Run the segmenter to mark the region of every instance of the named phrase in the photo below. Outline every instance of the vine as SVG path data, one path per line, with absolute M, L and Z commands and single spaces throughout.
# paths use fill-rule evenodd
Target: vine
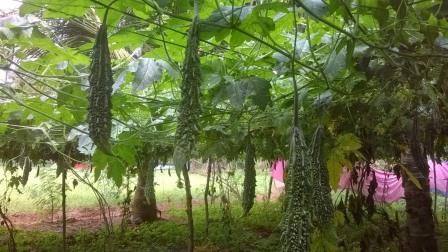
M 201 75 L 200 70 L 199 47 L 199 5 L 198 0 L 194 0 L 194 17 L 189 31 L 182 72 L 183 73 L 181 87 L 181 99 L 179 107 L 178 125 L 176 129 L 175 140 L 175 145 L 173 157 L 177 174 L 180 179 L 181 172 L 183 176 L 186 195 L 186 203 L 188 223 L 189 235 L 188 251 L 191 252 L 194 250 L 194 231 L 192 207 L 192 198 L 190 180 L 188 173 L 189 169 L 191 153 L 198 139 L 199 131 L 199 118 L 201 110 L 199 98 L 200 94 Z
M 251 141 L 251 136 L 249 131 L 246 141 L 246 152 L 244 172 L 243 191 L 242 200 L 243 216 L 246 216 L 254 205 L 255 195 L 256 180 L 255 161 L 255 148 Z

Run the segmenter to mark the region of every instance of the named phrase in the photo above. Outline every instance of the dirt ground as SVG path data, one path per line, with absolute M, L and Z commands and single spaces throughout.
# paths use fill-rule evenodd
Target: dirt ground
M 51 215 L 51 213 L 13 213 L 8 216 L 16 230 L 45 231 L 62 232 L 62 212 L 58 211 Z M 96 208 L 81 208 L 69 209 L 67 212 L 67 234 L 74 234 L 80 231 L 94 231 L 104 227 L 104 221 L 100 210 L 97 206 Z M 161 212 L 161 219 L 168 220 L 172 219 L 169 215 L 169 209 L 180 209 L 184 207 L 183 202 L 170 203 L 162 202 L 158 204 L 158 208 Z M 123 219 L 123 209 L 117 206 L 110 207 L 109 214 L 113 224 L 116 225 L 120 225 Z M 282 190 L 273 186 L 271 196 L 271 200 L 276 200 L 280 195 Z M 193 208 L 203 204 L 203 201 L 199 199 L 193 199 Z M 266 201 L 266 196 L 264 195 L 256 195 L 256 201 Z M 132 223 L 128 223 L 129 225 L 133 225 Z
M 58 211 L 52 217 L 50 213 L 18 213 L 10 214 L 9 218 L 16 229 L 21 230 L 45 231 L 62 232 L 62 212 Z M 104 221 L 103 216 L 99 208 L 81 208 L 69 209 L 67 212 L 67 234 L 73 234 L 82 230 L 87 231 L 94 231 L 99 229 L 104 226 Z M 120 225 L 123 219 L 123 209 L 119 207 L 115 206 L 109 208 L 108 214 L 114 225 Z M 169 219 L 168 210 L 172 207 L 173 204 L 168 205 L 164 204 L 158 204 L 158 207 L 161 212 L 162 219 Z M 195 202 L 195 206 L 199 204 L 199 202 Z M 130 221 L 128 225 L 133 225 Z M 175 207 L 182 207 L 180 205 Z
M 40 231 L 44 231 L 62 232 L 62 212 L 58 211 L 51 215 L 51 213 L 13 213 L 8 216 L 13 224 L 15 229 L 19 230 Z M 81 208 L 69 209 L 67 212 L 67 234 L 74 234 L 80 231 L 96 231 L 104 226 L 104 220 L 100 210 L 97 206 L 96 208 Z M 181 208 L 185 206 L 181 202 L 176 203 L 159 203 L 158 208 L 161 212 L 161 219 L 164 220 L 170 219 L 169 210 L 175 208 Z M 123 219 L 123 209 L 119 207 L 115 206 L 109 208 L 109 215 L 114 225 L 120 225 Z M 199 200 L 193 200 L 193 206 L 199 206 L 203 202 Z M 132 225 L 134 224 L 128 221 L 128 225 Z M 130 220 L 132 218 L 128 215 Z
M 10 215 L 9 217 L 15 228 L 21 230 L 50 231 L 62 231 L 62 212 L 58 212 L 54 214 L 53 219 L 52 218 L 51 213 L 15 213 Z M 67 211 L 67 233 L 75 233 L 81 230 L 95 230 L 100 228 L 104 224 L 102 216 L 99 208 L 81 208 L 77 209 L 71 209 Z M 123 215 L 121 209 L 117 207 L 110 208 L 110 215 L 114 223 L 120 223 Z

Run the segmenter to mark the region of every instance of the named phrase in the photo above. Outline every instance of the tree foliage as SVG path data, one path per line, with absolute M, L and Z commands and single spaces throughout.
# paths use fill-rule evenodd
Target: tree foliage
M 379 159 L 400 163 L 400 155 L 410 144 L 409 135 L 416 119 L 421 127 L 415 133 L 426 153 L 438 161 L 447 156 L 448 106 L 445 98 L 448 92 L 447 61 L 448 39 L 448 5 L 443 1 L 360 0 L 246 1 L 239 6 L 233 1 L 201 1 L 200 20 L 195 15 L 190 1 L 126 0 L 118 1 L 110 7 L 107 19 L 102 19 L 109 3 L 97 0 L 65 1 L 23 0 L 18 20 L 0 23 L 0 69 L 9 74 L 1 84 L 0 129 L 0 158 L 16 170 L 22 166 L 24 184 L 30 169 L 43 160 L 55 160 L 53 155 L 62 149 L 66 141 L 77 141 L 79 153 L 91 157 L 97 179 L 103 171 L 120 186 L 127 168 L 136 166 L 136 153 L 143 146 L 173 146 L 164 149 L 163 156 L 168 157 L 175 153 L 174 161 L 184 166 L 187 158 L 236 160 L 244 158 L 249 137 L 258 160 L 271 160 L 290 157 L 290 169 L 301 169 L 296 156 L 302 154 L 308 157 L 313 153 L 294 150 L 301 142 L 310 143 L 317 127 L 321 127 L 326 136 L 320 146 L 318 167 L 328 172 L 328 182 L 335 189 L 342 167 L 350 167 L 357 161 L 372 162 Z M 95 34 L 107 29 L 104 39 L 110 51 L 110 68 L 107 85 L 111 86 L 110 115 L 101 134 L 111 132 L 109 139 L 114 157 L 106 155 L 100 145 L 88 137 L 87 126 L 89 93 L 98 81 L 91 78 L 90 58 L 95 54 Z M 312 176 L 309 172 L 293 171 L 292 175 L 297 181 L 310 182 Z M 188 41 L 193 31 L 196 39 L 194 49 Z M 289 217 L 306 223 L 306 215 Z M 182 139 L 182 130 L 191 130 L 188 139 Z M 295 116 L 300 123 L 300 129 L 292 122 Z M 196 21 L 198 30 L 189 30 Z M 304 199 L 290 204 L 306 204 Z M 193 81 L 202 84 L 188 88 Z M 302 197 L 293 193 L 288 197 Z

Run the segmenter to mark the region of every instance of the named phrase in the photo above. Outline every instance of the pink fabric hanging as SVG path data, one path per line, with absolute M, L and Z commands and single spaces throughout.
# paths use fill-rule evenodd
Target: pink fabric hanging
M 376 179 L 377 185 L 374 196 L 374 200 L 378 202 L 392 202 L 396 201 L 400 199 L 404 196 L 404 189 L 402 186 L 402 180 L 397 178 L 397 177 L 393 172 L 389 172 L 381 170 L 377 168 L 372 167 L 371 171 L 368 177 L 364 180 L 362 185 L 357 184 L 353 184 L 353 189 L 358 190 L 361 185 L 363 195 L 368 195 L 368 190 L 369 186 L 373 179 L 374 175 Z M 339 184 L 339 188 L 343 189 L 350 188 L 352 182 L 351 173 L 348 169 L 344 168 L 340 178 Z
M 362 184 L 362 192 L 364 195 L 368 195 L 368 188 L 374 176 L 376 177 L 377 187 L 374 196 L 374 200 L 378 202 L 392 202 L 400 200 L 404 195 L 404 189 L 402 186 L 402 180 L 397 178 L 397 176 L 392 172 L 384 171 L 376 167 L 372 166 L 372 171 Z M 437 192 L 448 196 L 448 162 L 444 162 L 441 164 L 436 164 L 436 180 Z M 286 161 L 280 160 L 272 164 L 272 176 L 276 183 L 276 187 L 283 187 L 283 176 L 284 168 L 286 168 Z M 338 187 L 342 189 L 350 188 L 352 182 L 351 175 L 348 169 L 344 168 L 341 174 Z M 436 189 L 434 183 L 434 169 L 432 161 L 430 159 L 428 162 L 430 169 L 429 180 L 430 178 L 430 190 L 434 192 Z M 358 189 L 360 185 L 354 184 L 354 188 Z
M 287 163 L 285 160 L 278 160 L 272 164 L 271 171 L 271 175 L 273 178 L 275 185 L 277 188 L 281 188 L 284 187 L 283 176 L 284 170 L 286 169 Z
M 435 192 L 436 190 L 437 189 L 437 192 L 442 194 L 446 196 L 448 195 L 448 190 L 447 186 L 448 178 L 448 162 L 443 162 L 440 164 L 435 163 L 436 171 L 436 184 L 437 188 L 436 187 L 435 189 L 434 180 L 434 168 L 432 160 L 428 160 L 428 164 L 430 168 L 429 178 L 430 180 L 430 187 L 431 191 Z

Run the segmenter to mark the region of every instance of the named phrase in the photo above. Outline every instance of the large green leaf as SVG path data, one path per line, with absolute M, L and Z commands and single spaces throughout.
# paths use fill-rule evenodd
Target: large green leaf
M 138 33 L 133 29 L 123 29 L 109 37 L 108 41 L 110 46 L 110 51 L 123 48 L 129 48 L 133 49 L 142 46 L 142 45 L 145 41 L 143 36 Z
M 130 67 L 131 71 L 135 69 L 135 75 L 134 80 L 132 84 L 134 91 L 140 91 L 146 88 L 151 84 L 161 79 L 162 75 L 162 70 L 161 68 L 154 59 L 146 58 L 139 58 L 137 65 L 134 69 L 134 66 Z
M 338 184 L 341 172 L 343 167 L 350 168 L 352 167 L 352 164 L 348 157 L 353 154 L 361 160 L 362 156 L 358 151 L 361 147 L 361 143 L 358 137 L 357 138 L 354 134 L 348 133 L 339 136 L 336 140 L 335 145 L 327 154 L 327 167 L 329 171 L 330 183 L 331 187 L 336 190 L 338 188 Z
M 229 97 L 230 102 L 232 106 L 236 108 L 241 109 L 246 99 L 248 91 L 248 89 L 247 85 L 244 85 L 237 82 L 238 83 L 228 85 L 226 90 Z
M 338 188 L 338 184 L 341 172 L 343 167 L 346 165 L 351 168 L 350 163 L 344 156 L 342 152 L 334 149 L 328 154 L 327 166 L 329 173 L 330 183 L 331 187 L 335 190 Z
M 240 80 L 240 85 L 246 85 L 248 90 L 249 90 L 248 97 L 252 102 L 255 106 L 259 107 L 261 110 L 265 110 L 266 107 L 272 103 L 270 92 L 271 85 L 269 81 L 268 80 L 257 77 L 251 77 Z
M 345 48 L 338 52 L 335 50 L 331 53 L 327 62 L 325 65 L 324 69 L 324 73 L 325 73 L 329 81 L 330 81 L 334 80 L 339 73 L 346 67 L 346 52 Z
M 126 167 L 124 165 L 119 159 L 115 158 L 110 158 L 108 161 L 107 170 L 107 174 L 108 178 L 112 178 L 116 185 L 119 187 L 122 185 L 123 177 L 124 176 L 126 171 Z
M 303 0 L 301 1 L 300 1 L 302 5 L 308 9 L 313 14 L 321 18 L 327 15 L 329 11 L 329 9 L 326 3 L 322 0 Z
M 76 3 L 71 0 L 22 0 L 23 4 L 20 8 L 20 12 L 22 15 L 31 13 L 35 12 L 40 9 L 45 9 L 43 16 L 45 18 L 71 18 L 74 16 L 80 16 L 91 6 L 91 2 L 88 0 L 77 0 Z
M 201 36 L 205 39 L 215 37 L 217 41 L 222 40 L 230 34 L 231 28 L 231 23 L 236 24 L 240 23 L 243 20 L 251 13 L 254 7 L 252 6 L 235 7 L 227 6 L 223 6 L 218 9 L 212 12 L 210 16 L 200 23 L 200 28 Z M 243 36 L 242 34 L 235 33 L 231 35 L 234 36 L 233 41 L 240 41 Z M 233 42 L 235 45 L 240 43 Z
M 269 17 L 259 16 L 256 12 L 252 12 L 246 19 L 241 22 L 240 28 L 246 31 L 251 31 L 248 33 L 256 33 L 262 36 L 266 36 L 270 34 L 271 32 L 275 30 L 275 24 L 273 20 Z
M 140 148 L 142 140 L 136 135 L 133 132 L 125 131 L 118 136 L 118 140 L 116 144 L 112 147 L 113 153 L 114 153 L 123 160 L 125 161 L 127 166 L 131 166 L 136 165 L 136 157 L 137 149 Z
M 361 148 L 361 143 L 360 139 L 353 134 L 349 133 L 347 134 L 346 134 L 339 136 L 336 142 L 337 146 L 343 150 L 341 151 L 348 153 L 353 152 Z
M 108 161 L 108 156 L 99 150 L 97 149 L 93 155 L 92 158 L 92 162 L 94 166 L 94 177 L 95 181 L 97 181 L 101 174 L 102 170 L 103 170 L 107 167 Z
M 107 155 L 97 149 L 92 157 L 92 161 L 95 168 L 94 177 L 96 182 L 100 176 L 102 171 L 105 170 L 107 171 L 107 177 L 113 179 L 117 186 L 121 186 L 123 179 L 123 175 L 125 174 L 126 168 L 122 162 L 117 158 Z
M 113 148 L 112 149 L 114 153 L 125 161 L 126 161 L 127 165 L 131 166 L 136 164 L 135 155 L 136 151 L 134 147 L 130 145 L 126 144 L 120 144 L 113 146 Z
M 255 76 L 244 78 L 239 80 L 228 82 L 221 86 L 220 90 L 215 94 L 214 99 L 215 103 L 226 100 L 228 99 L 233 107 L 237 109 L 241 109 L 247 101 L 251 101 L 253 106 L 254 105 L 258 107 L 263 110 L 270 104 L 272 103 L 270 92 L 271 85 L 269 81 Z
M 210 16 L 204 20 L 201 24 L 201 32 L 214 32 L 218 31 L 224 27 L 230 27 L 231 21 L 235 24 L 246 18 L 252 11 L 254 7 L 249 5 L 249 6 L 238 7 L 226 6 L 222 6 L 218 9 L 212 12 Z
M 118 89 L 119 86 L 125 81 L 126 75 L 126 71 L 134 73 L 134 78 L 132 84 L 133 91 L 141 91 L 145 89 L 150 85 L 161 80 L 163 75 L 164 71 L 174 80 L 179 79 L 181 75 L 179 69 L 175 66 L 161 59 L 157 60 L 150 58 L 144 58 L 144 57 L 130 63 L 127 70 L 123 72 L 119 76 L 120 80 L 118 80 L 114 85 L 114 90 Z

